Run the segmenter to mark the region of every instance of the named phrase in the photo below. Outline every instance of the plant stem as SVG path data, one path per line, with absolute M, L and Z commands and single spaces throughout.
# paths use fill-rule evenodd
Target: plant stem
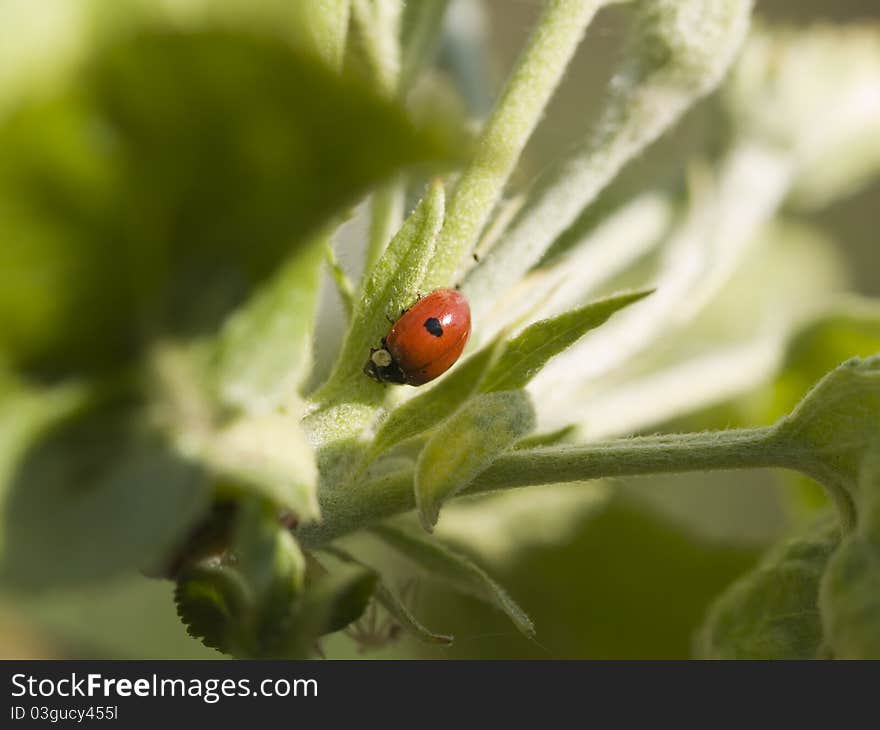
M 630 42 L 632 51 L 608 87 L 602 116 L 573 152 L 560 161 L 538 182 L 526 205 L 500 243 L 469 275 L 463 287 L 471 299 L 475 319 L 479 319 L 498 297 L 534 266 L 557 238 L 568 229 L 623 167 L 677 121 L 684 111 L 717 85 L 744 37 L 748 16 L 748 1 L 730 0 L 720 3 L 730 10 L 716 11 L 717 18 L 705 9 L 688 11 L 686 7 L 706 5 L 702 0 L 664 0 L 641 5 L 640 18 Z M 711 46 L 714 40 L 715 53 L 703 53 L 702 63 L 695 63 L 690 51 L 700 48 L 702 40 Z M 687 19 L 702 16 L 711 19 L 706 28 Z
M 429 289 L 451 284 L 461 262 L 473 248 L 531 134 L 541 117 L 588 25 L 605 0 L 548 0 L 543 13 L 500 99 L 479 140 L 475 156 L 456 186 L 438 242 L 435 260 L 429 273 Z
M 774 440 L 775 429 L 771 427 L 688 434 L 648 436 L 607 441 L 576 447 L 555 447 L 513 452 L 498 459 L 467 491 L 471 494 L 492 491 L 499 488 L 645 474 L 779 466 L 781 458 Z
M 699 433 L 651 436 L 614 440 L 574 447 L 554 447 L 513 451 L 502 456 L 476 478 L 463 494 L 471 495 L 519 487 L 562 482 L 582 482 L 600 478 L 697 471 L 781 467 L 804 471 L 802 455 L 796 454 L 796 448 L 780 438 L 777 426 L 769 427 Z M 329 490 L 321 495 L 322 523 L 302 526 L 296 535 L 307 545 L 323 544 L 338 537 L 415 508 L 412 470 L 398 471 L 346 489 Z M 838 509 L 844 529 L 853 521 L 853 508 L 845 491 L 838 490 L 819 474 L 809 473 L 825 485 Z
M 329 238 L 325 243 L 324 249 L 325 261 L 328 267 L 343 306 L 348 323 L 352 316 L 354 305 L 354 288 L 349 278 L 339 262 L 338 258 Z

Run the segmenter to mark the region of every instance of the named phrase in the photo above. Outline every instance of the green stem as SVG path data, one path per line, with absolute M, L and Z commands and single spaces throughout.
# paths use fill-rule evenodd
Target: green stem
M 467 491 L 471 494 L 492 491 L 499 488 L 659 473 L 780 466 L 780 455 L 774 439 L 775 428 L 763 428 L 687 434 L 648 436 L 599 442 L 585 446 L 548 448 L 514 452 L 500 458 L 478 478 L 477 482 Z
M 325 243 L 324 249 L 325 261 L 329 269 L 332 278 L 334 282 L 345 312 L 347 322 L 350 322 L 352 316 L 354 305 L 354 288 L 349 278 L 339 262 L 338 258 L 329 238 Z
M 471 299 L 475 319 L 479 319 L 497 298 L 533 267 L 561 234 L 570 227 L 621 169 L 677 121 L 684 111 L 718 84 L 743 38 L 748 17 L 748 3 L 744 0 L 712 0 L 720 3 L 716 13 L 706 11 L 707 0 L 656 0 L 640 5 L 640 17 L 630 42 L 632 50 L 608 87 L 602 116 L 573 152 L 557 163 L 531 192 L 527 204 L 498 245 L 470 274 L 463 287 Z M 692 21 L 697 17 L 705 19 L 701 24 Z
M 471 495 L 519 487 L 562 482 L 582 482 L 601 478 L 698 471 L 779 467 L 802 471 L 819 480 L 827 489 L 839 512 L 842 525 L 845 530 L 854 525 L 854 508 L 846 492 L 814 470 L 804 467 L 803 455 L 779 435 L 779 429 L 770 427 L 689 434 L 674 434 L 614 440 L 574 447 L 555 447 L 513 451 L 501 457 L 480 475 L 463 494 Z M 346 489 L 330 490 L 321 495 L 322 523 L 302 527 L 297 534 L 307 545 L 322 544 L 343 535 L 415 508 L 412 471 L 406 469 Z
M 460 264 L 474 247 L 528 139 L 544 112 L 546 105 L 559 83 L 589 23 L 606 0 L 548 0 L 543 13 L 499 101 L 480 138 L 474 158 L 456 186 L 437 246 L 437 253 L 429 275 L 428 288 L 449 285 L 453 280 Z

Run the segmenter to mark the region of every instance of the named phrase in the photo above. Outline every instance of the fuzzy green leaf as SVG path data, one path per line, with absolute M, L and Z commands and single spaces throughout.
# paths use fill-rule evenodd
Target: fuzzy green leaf
M 827 645 L 835 659 L 880 659 L 880 541 L 857 534 L 847 537 L 832 557 L 822 581 L 820 598 Z
M 830 561 L 821 584 L 820 601 L 827 645 L 835 659 L 880 659 L 880 446 L 880 442 L 876 442 L 863 463 L 859 492 L 859 511 L 858 532 L 847 536 Z
M 860 469 L 868 451 L 880 435 L 880 354 L 864 359 L 854 358 L 842 364 L 819 381 L 789 416 L 782 419 L 777 426 L 778 438 L 797 455 L 792 464 L 815 478 L 829 488 L 840 504 L 841 500 L 855 500 Z M 847 515 L 848 522 L 854 521 L 854 515 Z
M 218 338 L 216 371 L 217 385 L 221 399 L 226 404 L 250 412 L 264 413 L 289 404 L 297 396 L 299 386 L 310 371 L 314 321 L 326 235 L 318 235 L 295 251 L 267 283 L 262 285 L 251 299 L 227 320 Z
M 404 441 L 428 430 L 455 412 L 479 387 L 487 372 L 498 358 L 507 344 L 500 338 L 468 358 L 438 382 L 435 386 L 395 408 L 382 425 L 373 442 L 372 453 L 377 455 Z
M 194 565 L 186 568 L 179 576 L 174 595 L 177 613 L 190 635 L 208 647 L 228 654 L 238 654 L 242 642 L 237 633 L 241 620 L 245 617 L 250 595 L 240 574 L 231 568 L 218 565 Z
M 651 290 L 646 290 L 612 296 L 529 326 L 509 343 L 504 353 L 480 386 L 483 392 L 510 390 L 524 387 L 551 358 L 559 354 L 589 331 L 604 323 L 614 313 L 650 294 Z
M 378 582 L 378 575 L 373 571 L 361 565 L 348 565 L 322 576 L 310 585 L 304 599 L 303 615 L 314 637 L 343 629 L 362 615 L 374 593 Z
M 442 503 L 462 490 L 500 455 L 512 447 L 515 442 L 533 429 L 535 419 L 534 410 L 527 394 L 519 389 L 482 394 L 471 400 L 436 429 L 420 454 L 415 473 L 415 492 L 417 508 L 423 527 L 430 532 L 436 523 Z
M 123 402 L 92 406 L 55 425 L 23 453 L 9 479 L 5 503 L 0 569 L 11 582 L 27 588 L 57 587 L 96 580 L 155 565 L 165 560 L 207 508 L 209 491 L 203 471 L 174 453 L 164 439 L 144 425 L 144 411 Z
M 532 638 L 536 632 L 530 619 L 501 586 L 494 582 L 482 569 L 467 558 L 453 551 L 438 541 L 392 526 L 382 525 L 372 530 L 380 539 L 423 569 L 432 577 L 445 582 L 461 592 L 487 602 L 504 612 L 522 633 Z
M 390 322 L 398 318 L 401 311 L 411 306 L 420 293 L 428 263 L 433 253 L 436 237 L 443 220 L 445 199 L 442 184 L 434 182 L 425 196 L 388 245 L 366 280 L 362 296 L 356 307 L 337 366 L 328 383 L 314 396 L 317 400 L 353 377 L 358 382 L 364 382 L 363 366 L 370 354 L 370 349 L 378 346 L 390 327 Z
M 548 171 L 506 233 L 479 266 L 473 269 L 463 287 L 473 296 L 475 317 L 480 320 L 490 305 L 537 264 L 558 237 L 566 231 L 628 163 L 672 126 L 691 105 L 719 84 L 738 51 L 747 32 L 752 0 L 654 0 L 635 4 L 636 19 L 619 71 L 613 75 L 599 106 L 603 113 L 575 148 L 557 160 Z M 577 4 L 583 9 L 592 4 L 583 0 Z
M 274 508 L 257 499 L 250 499 L 240 507 L 234 534 L 232 547 L 235 557 L 235 567 L 244 577 L 253 595 L 258 598 L 279 593 L 292 598 L 298 594 L 303 584 L 305 573 L 305 559 L 292 535 L 280 525 Z
M 0 345 L 14 364 L 55 373 L 102 370 L 135 360 L 155 337 L 211 333 L 312 234 L 368 188 L 406 166 L 443 164 L 458 154 L 438 130 L 417 127 L 399 107 L 359 81 L 342 75 L 272 36 L 216 30 L 157 30 L 153 27 L 101 46 L 87 59 L 78 86 L 33 100 L 4 116 L 0 129 L 0 213 L 4 220 L 5 245 L 0 248 Z
M 234 559 L 221 563 L 209 562 L 187 566 L 181 571 L 175 596 L 178 612 L 191 634 L 213 648 L 244 658 L 292 658 L 305 656 L 313 637 L 300 615 L 300 602 L 305 574 L 305 559 L 294 539 L 278 522 L 274 509 L 257 500 L 250 500 L 241 506 L 236 523 L 232 548 Z
M 290 414 L 267 414 L 260 416 L 249 416 L 238 419 L 211 438 L 201 454 L 207 465 L 228 488 L 240 493 L 258 495 L 294 513 L 303 522 L 319 517 L 316 489 L 318 475 L 314 454 L 295 416 Z
M 279 524 L 274 510 L 253 499 L 241 508 L 233 547 L 234 559 L 215 564 L 205 563 L 187 567 L 181 572 L 175 596 L 179 613 L 190 633 L 207 645 L 238 657 L 253 658 L 303 658 L 309 655 L 316 639 L 322 635 L 342 628 L 361 616 L 374 591 L 378 575 L 363 566 L 349 566 L 305 581 L 305 559 L 293 537 Z
M 787 542 L 769 554 L 758 568 L 733 584 L 714 604 L 699 637 L 697 651 L 702 658 L 729 659 L 809 659 L 817 656 L 823 641 L 822 623 L 818 605 L 820 580 L 830 557 L 839 543 L 839 530 L 824 523 L 806 535 Z
M 32 443 L 61 420 L 74 414 L 77 410 L 88 403 L 90 389 L 78 384 L 71 384 L 45 389 L 30 387 L 0 370 L 0 504 L 18 461 Z
M 566 443 L 577 431 L 577 426 L 566 426 L 550 432 L 534 434 L 519 440 L 515 445 L 515 449 L 530 449 L 551 446 L 557 446 Z
M 458 180 L 450 200 L 448 214 L 439 237 L 437 254 L 427 277 L 431 287 L 448 286 L 455 280 L 458 269 L 473 250 L 486 223 L 499 200 L 520 155 L 561 79 L 587 27 L 605 0 L 550 0 L 546 4 L 517 63 L 480 135 L 473 158 Z

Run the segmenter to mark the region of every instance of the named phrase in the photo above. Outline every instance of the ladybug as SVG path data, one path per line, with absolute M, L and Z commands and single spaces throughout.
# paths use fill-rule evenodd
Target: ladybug
M 416 386 L 424 384 L 436 378 L 452 366 L 460 356 L 469 338 L 471 325 L 470 310 L 467 300 L 461 292 L 453 289 L 439 289 L 421 298 L 396 321 L 378 349 L 372 349 L 369 358 L 364 367 L 364 372 L 377 381 Z

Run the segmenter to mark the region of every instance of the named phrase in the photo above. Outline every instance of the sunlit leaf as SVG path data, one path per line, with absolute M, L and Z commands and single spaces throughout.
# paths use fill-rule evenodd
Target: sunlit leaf
M 284 413 L 239 418 L 210 439 L 202 454 L 207 466 L 231 488 L 243 493 L 257 494 L 294 513 L 301 520 L 316 519 L 319 514 L 316 490 L 318 476 L 314 453 L 310 447 L 295 415 Z
M 0 280 L 0 347 L 8 350 L 15 363 L 52 373 L 109 368 L 139 355 L 144 342 L 162 334 L 188 335 L 213 330 L 312 233 L 366 189 L 406 165 L 435 165 L 453 156 L 444 136 L 415 126 L 398 107 L 357 81 L 342 76 L 277 39 L 232 31 L 143 31 L 97 49 L 75 87 L 18 108 L 0 124 L 0 211 L 6 243 L 0 252 L 0 271 L 12 274 Z M 298 285 L 310 290 L 311 275 L 304 272 Z
M 367 278 L 361 298 L 356 306 L 350 327 L 338 361 L 337 370 L 332 374 L 324 392 L 352 378 L 364 379 L 363 367 L 369 356 L 371 348 L 379 347 L 382 339 L 403 310 L 409 308 L 418 298 L 439 229 L 443 221 L 445 196 L 442 184 L 435 182 L 389 244 Z
M 429 390 L 414 397 L 394 409 L 382 425 L 373 442 L 372 450 L 375 455 L 403 441 L 421 434 L 452 414 L 478 389 L 487 372 L 506 347 L 504 339 L 500 338 L 465 360 Z
M 481 384 L 481 390 L 485 392 L 509 390 L 524 387 L 552 357 L 559 354 L 589 331 L 602 324 L 617 311 L 649 295 L 652 291 L 641 291 L 616 295 L 536 323 L 528 327 L 510 342 L 501 357 Z
M 430 532 L 436 523 L 442 503 L 462 490 L 500 455 L 512 447 L 517 440 L 531 431 L 534 426 L 534 411 L 528 395 L 522 389 L 481 394 L 468 402 L 435 430 L 420 454 L 415 472 L 415 491 L 417 508 L 423 526 Z
M 296 396 L 300 385 L 311 369 L 313 329 L 323 255 L 324 236 L 319 236 L 300 247 L 269 281 L 264 284 L 248 302 L 227 321 L 219 337 L 216 369 L 219 391 L 224 402 L 250 412 L 267 412 L 280 406 L 289 405 Z

